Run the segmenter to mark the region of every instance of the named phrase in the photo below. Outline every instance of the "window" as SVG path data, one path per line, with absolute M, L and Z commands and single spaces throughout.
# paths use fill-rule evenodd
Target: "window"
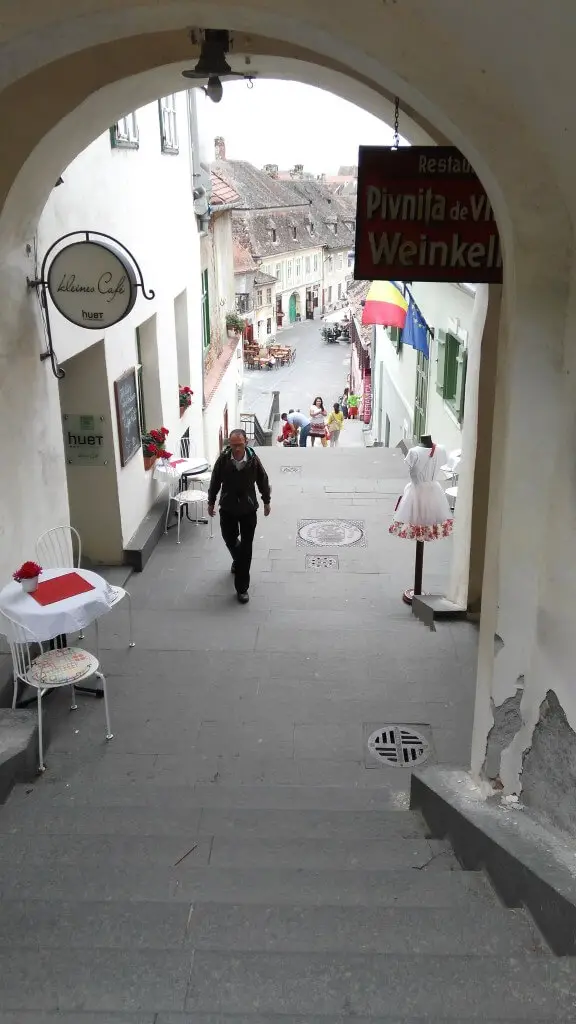
M 437 391 L 455 414 L 459 422 L 462 423 L 464 416 L 465 388 L 467 360 L 467 352 L 462 343 L 456 336 L 437 330 L 437 378 L 436 385 Z
M 249 312 L 251 308 L 250 293 L 236 293 L 235 299 L 236 311 L 241 314 L 245 314 Z
M 337 269 L 342 271 L 343 267 L 343 256 L 341 252 L 338 256 L 337 261 Z
M 332 274 L 333 270 L 333 258 L 330 256 L 327 260 L 327 272 Z
M 313 221 L 311 221 L 310 224 L 310 234 L 313 235 L 314 235 L 315 230 Z
M 290 260 L 288 261 L 287 262 L 287 279 L 288 283 L 290 283 L 292 279 L 292 273 L 293 265 L 291 260 Z
M 299 257 L 296 261 L 296 280 L 300 280 L 301 274 L 302 262 L 300 258 Z
M 114 148 L 124 148 L 139 149 L 139 134 L 136 113 L 132 113 L 120 119 L 110 128 L 111 144 Z
M 175 95 L 172 94 L 163 98 L 158 101 L 162 152 L 169 154 L 178 154 L 179 149 L 176 114 L 176 104 Z
M 388 330 L 389 335 L 398 355 L 400 355 L 402 351 L 402 329 L 394 327 L 390 327 Z
M 136 370 L 137 374 L 138 408 L 140 432 L 146 434 L 146 424 L 144 400 L 143 377 L 142 352 L 140 329 L 141 328 L 137 327 L 135 332 L 136 338 L 137 364 Z
M 318 256 L 316 253 L 313 257 L 313 272 L 316 273 L 318 272 Z
M 338 232 L 338 226 L 336 221 L 333 226 L 335 236 Z
M 338 299 L 340 300 L 342 296 L 342 284 L 340 283 L 338 283 Z
M 311 260 L 309 256 L 308 255 L 305 259 L 305 272 L 307 277 L 310 276 L 311 270 Z
M 332 302 L 332 286 L 329 286 L 328 289 L 328 304 L 331 304 Z
M 267 305 L 272 303 L 272 289 L 267 287 L 266 292 L 266 301 Z
M 210 335 L 210 319 L 209 296 L 208 271 L 204 270 L 201 275 L 201 305 L 202 331 L 203 351 L 205 352 L 210 345 L 211 338 Z
M 282 279 L 282 264 L 278 263 L 275 268 L 275 276 L 278 282 L 281 283 Z
M 257 294 L 257 304 L 260 308 L 263 304 L 263 291 L 258 289 Z
M 293 226 L 292 231 L 292 235 L 293 239 L 296 239 L 297 237 L 297 230 L 296 226 Z
M 274 229 L 271 230 L 272 242 L 276 242 L 277 240 L 277 234 L 276 229 L 272 228 Z
M 266 322 L 266 332 L 268 336 L 272 333 L 272 322 L 271 318 L 268 318 Z

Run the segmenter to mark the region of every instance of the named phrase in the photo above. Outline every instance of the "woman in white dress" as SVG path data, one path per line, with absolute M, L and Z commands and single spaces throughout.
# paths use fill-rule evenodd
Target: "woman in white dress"
M 326 419 L 327 413 L 324 407 L 323 399 L 319 396 L 314 401 L 309 411 L 311 425 L 310 426 L 310 431 L 311 445 L 314 446 L 316 437 L 325 438 L 326 434 Z
M 409 450 L 405 459 L 410 475 L 410 479 L 396 507 L 389 532 L 403 539 L 422 541 L 430 541 L 447 537 L 452 533 L 453 524 L 452 512 L 443 489 L 438 479 L 441 475 L 441 468 L 446 462 L 446 449 L 433 443 L 430 435 L 424 435 L 421 439 L 421 443 Z

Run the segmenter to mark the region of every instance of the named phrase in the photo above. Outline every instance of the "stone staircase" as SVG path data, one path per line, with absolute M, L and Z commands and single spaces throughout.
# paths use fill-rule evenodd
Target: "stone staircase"
M 573 961 L 551 956 L 525 912 L 503 909 L 482 873 L 462 872 L 446 844 L 428 838 L 421 818 L 393 790 L 326 787 L 202 785 L 174 786 L 128 774 L 116 782 L 81 771 L 70 779 L 54 774 L 33 786 L 17 786 L 0 813 L 2 860 L 0 918 L 0 1024 L 328 1024 L 344 1018 L 359 1024 L 436 1024 L 470 1021 L 574 1021 L 576 1014 L 576 982 Z

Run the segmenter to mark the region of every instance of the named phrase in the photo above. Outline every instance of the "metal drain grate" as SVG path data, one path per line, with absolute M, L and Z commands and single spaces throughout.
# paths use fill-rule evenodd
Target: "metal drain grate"
M 427 739 L 417 730 L 411 726 L 394 724 L 382 726 L 371 734 L 367 741 L 367 748 L 370 754 L 382 763 L 391 767 L 410 768 L 424 763 L 430 756 L 430 745 Z
M 366 541 L 363 521 L 338 519 L 321 519 L 319 520 L 302 520 L 298 522 L 296 542 L 298 546 L 329 547 L 343 547 L 366 546 Z
M 289 465 L 287 466 L 281 466 L 281 473 L 291 474 L 289 473 L 295 474 L 299 474 L 302 470 L 302 466 Z
M 323 569 L 338 569 L 339 565 L 338 556 L 320 556 L 307 554 L 305 562 L 306 569 L 320 570 Z

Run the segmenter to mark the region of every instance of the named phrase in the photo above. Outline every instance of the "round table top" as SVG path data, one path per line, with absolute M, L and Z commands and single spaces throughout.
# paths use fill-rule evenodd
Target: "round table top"
M 46 641 L 61 635 L 79 631 L 99 617 L 109 611 L 114 600 L 114 591 L 104 578 L 94 572 L 86 569 L 69 568 L 45 569 L 40 576 L 40 583 L 70 574 L 75 573 L 91 585 L 92 589 L 42 606 L 32 595 L 23 591 L 21 584 L 14 581 L 7 584 L 0 592 L 0 610 L 31 632 L 37 640 Z
M 192 457 L 185 459 L 173 459 L 169 461 L 163 460 L 157 462 L 154 467 L 153 474 L 155 479 L 162 476 L 187 475 L 193 475 L 205 472 L 210 469 L 207 460 L 203 457 Z

